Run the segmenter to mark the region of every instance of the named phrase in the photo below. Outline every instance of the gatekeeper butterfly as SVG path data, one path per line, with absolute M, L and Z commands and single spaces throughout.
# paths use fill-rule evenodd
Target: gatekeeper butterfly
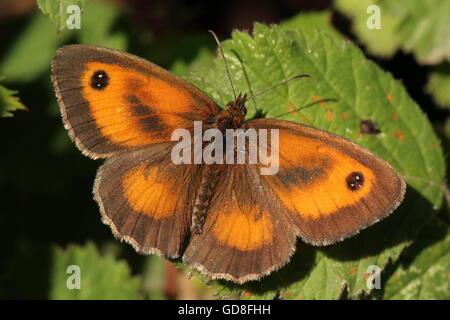
M 225 279 L 239 283 L 259 279 L 286 264 L 295 249 L 297 236 L 308 243 L 318 246 L 328 245 L 349 237 L 390 214 L 402 201 L 405 191 L 405 182 L 388 163 L 355 143 L 329 132 L 294 122 L 270 119 L 244 120 L 246 96 L 240 95 L 223 109 L 199 89 L 151 62 L 124 52 L 91 45 L 67 45 L 58 50 L 52 63 L 52 79 L 65 126 L 71 137 L 83 154 L 94 159 L 105 158 L 105 163 L 99 168 L 94 185 L 94 196 L 99 205 L 103 223 L 110 226 L 115 236 L 131 244 L 139 253 L 160 255 L 169 258 L 181 257 L 186 263 L 213 279 Z M 177 142 L 171 139 L 173 131 L 181 128 L 193 133 L 195 122 L 201 122 L 204 131 L 210 128 L 216 128 L 223 132 L 230 129 L 278 130 L 278 171 L 271 175 L 260 174 L 261 163 L 229 164 L 174 164 L 170 153 Z M 268 149 L 275 146 L 267 143 Z

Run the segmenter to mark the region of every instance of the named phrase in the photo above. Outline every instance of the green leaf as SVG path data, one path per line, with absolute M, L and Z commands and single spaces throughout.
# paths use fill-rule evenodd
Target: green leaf
M 426 87 L 426 91 L 431 94 L 436 104 L 442 107 L 450 108 L 450 63 L 444 63 L 433 68 L 429 76 L 429 80 Z
M 399 48 L 408 53 L 412 52 L 420 64 L 437 64 L 446 60 L 450 62 L 450 31 L 448 24 L 450 17 L 450 2 L 446 0 L 399 0 L 393 1 L 371 0 L 336 0 L 335 7 L 353 20 L 353 30 L 370 52 L 382 56 L 391 57 Z M 371 5 L 378 5 L 380 10 L 381 29 L 369 29 L 366 22 L 372 13 L 367 13 L 367 8 Z
M 44 14 L 48 16 L 55 25 L 58 31 L 62 31 L 66 28 L 66 24 L 69 18 L 74 12 L 70 9 L 77 5 L 80 15 L 82 11 L 86 0 L 37 0 L 37 4 L 39 8 Z
M 21 103 L 19 98 L 15 95 L 19 92 L 11 90 L 10 90 L 5 87 L 1 85 L 0 86 L 0 117 L 12 117 L 13 115 L 12 111 L 21 110 L 27 110 L 27 108 Z
M 198 52 L 196 57 L 191 61 L 189 65 L 183 60 L 180 59 L 175 61 L 170 69 L 171 72 L 180 76 L 186 75 L 189 71 L 194 69 L 194 70 L 199 67 L 205 67 L 206 64 L 211 63 L 212 57 L 212 53 L 209 49 L 205 48 L 201 48 Z
M 80 43 L 87 44 L 91 44 L 113 48 L 119 50 L 126 50 L 128 45 L 127 36 L 125 32 L 121 30 L 112 30 L 114 24 L 121 15 L 121 11 L 118 5 L 109 2 L 107 3 L 88 1 L 86 6 L 81 23 L 81 29 L 77 31 Z
M 233 81 L 238 92 L 243 91 L 251 95 L 298 74 L 310 74 L 311 78 L 298 79 L 266 93 L 247 103 L 248 119 L 255 115 L 301 122 L 342 135 L 366 147 L 389 162 L 406 178 L 408 185 L 407 196 L 401 207 L 388 218 L 352 238 L 328 247 L 316 248 L 298 241 L 299 250 L 286 267 L 259 282 L 251 282 L 242 286 L 237 286 L 225 281 L 212 281 L 220 296 L 238 292 L 244 293 L 242 298 L 272 298 L 276 296 L 287 298 L 338 299 L 345 289 L 351 298 L 369 290 L 366 286 L 367 268 L 373 264 L 383 268 L 391 261 L 397 260 L 403 249 L 410 244 L 425 221 L 441 205 L 442 195 L 439 186 L 445 175 L 444 159 L 439 141 L 430 124 L 418 106 L 408 95 L 402 84 L 365 57 L 359 49 L 347 41 L 330 37 L 320 31 L 302 30 L 286 31 L 280 28 L 256 24 L 252 36 L 243 32 L 234 32 L 231 40 L 225 41 L 223 45 Z M 233 99 L 222 60 L 217 58 L 207 67 L 194 69 L 189 79 L 222 106 Z M 381 130 L 380 135 L 360 134 L 360 122 L 367 119 L 374 121 Z
M 66 249 L 54 248 L 52 253 L 53 257 L 53 261 L 51 267 L 51 278 L 49 299 L 137 299 L 139 296 L 139 287 L 140 281 L 139 277 L 132 277 L 128 265 L 123 261 L 116 261 L 113 256 L 101 256 L 93 243 L 89 243 L 84 246 L 70 246 Z M 69 289 L 67 284 L 75 285 L 76 283 L 73 277 L 77 276 L 76 271 L 71 270 L 68 266 L 74 266 L 79 269 L 80 283 L 80 289 Z
M 319 29 L 324 32 L 325 32 L 331 36 L 335 36 L 341 39 L 342 35 L 333 27 L 331 20 L 331 11 L 323 11 L 303 12 L 289 19 L 284 21 L 279 24 L 280 27 L 286 30 L 295 30 L 296 28 L 309 29 L 313 30 L 315 29 Z
M 390 299 L 408 300 L 415 299 L 433 299 L 446 300 L 450 299 L 450 227 L 434 219 L 420 232 L 417 242 L 406 251 L 393 275 L 385 282 L 384 299 Z
M 384 57 L 390 57 L 397 51 L 400 46 L 401 41 L 399 35 L 395 31 L 401 21 L 401 17 L 393 17 L 389 15 L 384 11 L 381 11 L 381 29 L 368 29 L 367 24 L 367 20 L 370 16 L 367 12 L 367 8 L 371 5 L 380 5 L 378 0 L 335 0 L 335 7 L 340 11 L 352 19 L 352 27 L 354 32 L 364 44 L 369 52 Z
M 29 23 L 17 39 L 7 50 L 6 54 L 0 64 L 0 73 L 5 77 L 8 82 L 27 82 L 35 79 L 44 72 L 50 68 L 50 62 L 54 55 L 56 50 L 61 44 L 67 40 L 71 33 L 67 31 L 56 34 L 54 27 L 50 21 L 44 16 L 38 13 L 31 18 Z
M 38 0 L 38 4 L 43 13 L 49 16 L 56 26 L 58 31 L 64 30 L 69 17 L 72 13 L 67 13 L 67 8 L 74 5 L 78 6 L 83 12 L 80 22 L 80 26 L 79 30 L 74 30 L 78 37 L 80 43 L 87 44 L 92 44 L 122 50 L 127 50 L 127 35 L 122 31 L 112 31 L 113 25 L 121 15 L 121 10 L 119 6 L 113 3 L 106 3 L 94 1 L 78 0 Z
M 164 290 L 166 283 L 166 263 L 165 259 L 155 255 L 149 256 L 145 259 L 145 264 L 143 268 L 142 277 L 142 291 L 146 294 L 146 298 L 153 300 L 161 300 L 166 298 Z

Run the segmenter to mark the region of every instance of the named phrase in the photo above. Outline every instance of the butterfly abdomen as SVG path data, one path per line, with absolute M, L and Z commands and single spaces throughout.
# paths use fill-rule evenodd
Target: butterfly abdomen
M 196 197 L 192 214 L 191 223 L 191 234 L 201 234 L 203 225 L 204 224 L 208 208 L 212 196 L 212 192 L 218 180 L 220 172 L 217 168 L 217 166 L 212 165 L 208 165 L 204 167 L 201 181 L 199 190 Z

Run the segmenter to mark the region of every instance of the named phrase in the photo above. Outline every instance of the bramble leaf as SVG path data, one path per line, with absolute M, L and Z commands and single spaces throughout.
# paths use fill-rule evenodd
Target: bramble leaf
M 64 30 L 67 26 L 67 23 L 70 22 L 70 16 L 74 14 L 81 14 L 85 4 L 85 0 L 37 0 L 37 4 L 39 8 L 44 14 L 48 16 L 51 21 L 55 24 L 57 30 L 60 31 Z
M 327 10 L 323 10 L 325 11 L 302 12 L 294 16 L 287 20 L 281 22 L 279 25 L 282 29 L 289 30 L 293 30 L 297 28 L 314 30 L 319 29 L 324 32 L 331 36 L 335 36 L 341 38 L 342 36 L 333 26 L 331 21 L 332 15 L 331 11 Z
M 402 300 L 421 299 L 446 300 L 450 299 L 450 228 L 446 225 L 434 218 L 431 222 L 426 225 L 420 233 L 418 240 L 406 251 L 393 275 L 389 278 L 385 285 L 384 295 L 384 299 L 397 299 Z
M 139 295 L 139 287 L 140 281 L 138 277 L 131 276 L 129 266 L 123 261 L 118 261 L 112 256 L 108 255 L 104 256 L 100 254 L 93 243 L 89 243 L 84 246 L 70 246 L 65 249 L 58 248 L 54 248 L 52 252 L 53 256 L 49 299 L 137 299 Z M 79 288 L 78 286 L 77 277 L 79 277 Z

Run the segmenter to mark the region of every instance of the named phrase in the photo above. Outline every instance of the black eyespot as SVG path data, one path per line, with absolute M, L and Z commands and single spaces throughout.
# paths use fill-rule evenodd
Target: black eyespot
M 94 89 L 98 90 L 102 90 L 107 86 L 109 82 L 109 78 L 106 72 L 102 70 L 98 70 L 92 75 L 91 80 L 91 87 Z
M 364 175 L 360 172 L 352 172 L 352 173 L 348 175 L 346 179 L 347 187 L 352 191 L 356 191 L 362 188 L 364 184 Z

